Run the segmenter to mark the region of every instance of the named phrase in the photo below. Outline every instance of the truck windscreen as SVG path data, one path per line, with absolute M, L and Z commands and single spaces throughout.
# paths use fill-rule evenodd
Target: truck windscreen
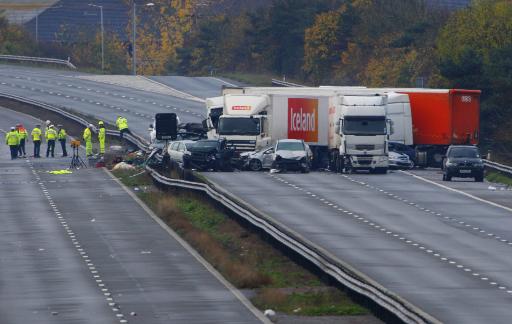
M 219 135 L 258 135 L 261 133 L 260 128 L 260 118 L 221 118 L 219 119 L 218 132 Z
M 387 132 L 386 125 L 386 121 L 384 117 L 352 116 L 346 116 L 344 122 L 343 130 L 344 134 L 349 135 L 385 135 Z

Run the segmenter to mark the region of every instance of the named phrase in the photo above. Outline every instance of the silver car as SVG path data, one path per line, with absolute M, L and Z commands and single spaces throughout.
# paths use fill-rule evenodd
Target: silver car
M 293 139 L 284 139 L 282 140 L 278 140 L 275 146 L 274 153 L 272 154 L 273 160 L 272 169 L 283 171 L 291 170 L 300 171 L 307 174 L 310 170 L 311 164 L 313 157 L 311 150 L 307 144 L 303 140 Z
M 195 144 L 195 141 L 187 140 L 183 140 L 181 141 L 177 141 L 170 143 L 167 149 L 168 155 L 169 153 L 170 160 L 180 165 L 183 165 L 183 156 L 187 154 L 190 154 L 189 149 L 189 148 Z
M 243 165 L 241 166 L 245 169 L 248 169 L 252 171 L 259 171 L 263 169 L 270 169 L 272 166 L 273 160 L 274 146 L 270 146 L 272 147 L 267 147 L 256 151 L 240 153 L 240 157 Z
M 414 163 L 412 162 L 407 154 L 404 154 L 396 152 L 390 151 L 389 154 L 389 167 L 392 169 L 411 169 L 414 167 Z

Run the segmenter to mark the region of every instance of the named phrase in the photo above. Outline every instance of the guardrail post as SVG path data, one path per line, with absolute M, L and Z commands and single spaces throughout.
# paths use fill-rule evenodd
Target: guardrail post
M 491 155 L 492 151 L 490 150 L 489 149 L 486 156 L 486 160 L 489 161 L 493 161 L 491 160 L 492 154 Z

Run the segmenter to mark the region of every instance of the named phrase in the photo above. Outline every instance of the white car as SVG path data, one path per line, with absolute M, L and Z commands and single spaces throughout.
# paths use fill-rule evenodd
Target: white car
M 278 140 L 274 148 L 272 169 L 281 170 L 279 171 L 293 170 L 300 171 L 307 174 L 310 170 L 312 158 L 313 158 L 312 153 L 308 145 L 303 140 L 291 139 L 284 139 L 282 140 Z
M 184 140 L 180 141 L 176 141 L 169 144 L 167 150 L 170 160 L 180 165 L 183 165 L 183 159 L 184 155 L 189 154 L 190 154 L 189 148 L 193 146 L 195 143 L 195 141 L 187 140 Z

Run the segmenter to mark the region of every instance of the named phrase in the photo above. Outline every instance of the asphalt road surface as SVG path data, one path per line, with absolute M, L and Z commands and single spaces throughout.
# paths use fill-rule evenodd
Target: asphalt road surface
M 296 174 L 240 173 L 205 173 L 206 176 L 348 263 L 386 287 L 442 321 L 450 323 L 509 323 L 512 316 L 512 251 L 511 212 L 512 190 L 489 190 L 490 183 L 460 182 L 442 183 L 436 171 L 414 171 L 416 177 L 399 171 L 384 175 L 361 174 L 344 176 L 327 173 Z M 0 91 L 6 91 L 56 104 L 61 104 L 81 112 L 89 112 L 107 120 L 117 113 L 110 105 L 130 107 L 128 119 L 133 126 L 132 130 L 142 135 L 147 134 L 145 123 L 155 111 L 163 112 L 162 102 L 176 103 L 178 99 L 135 91 L 123 87 L 106 86 L 72 78 L 67 71 L 65 77 L 58 73 L 24 68 L 2 67 L 0 71 Z M 205 111 L 198 103 L 179 100 L 185 109 L 200 115 Z M 203 82 L 199 85 L 189 85 L 195 79 L 180 79 L 184 84 L 180 89 L 208 87 L 215 82 Z M 201 118 L 185 112 L 179 117 L 184 121 L 195 121 Z M 66 98 L 66 94 L 87 100 Z
M 293 174 L 245 173 L 209 173 L 208 178 L 269 215 L 361 271 L 381 284 L 446 323 L 508 323 L 512 314 L 512 310 L 507 306 L 512 300 L 512 213 L 501 208 L 490 206 L 455 192 L 440 188 L 402 173 L 394 173 L 386 175 L 337 175 L 329 173 Z
M 210 97 L 220 96 L 221 92 L 222 86 L 239 86 L 239 83 L 231 80 L 226 80 L 221 78 L 211 77 L 194 77 L 172 76 L 153 76 L 151 79 L 176 89 L 203 99 Z
M 74 170 L 72 174 L 53 175 L 47 171 L 66 169 L 69 165 L 69 158 L 16 159 L 11 161 L 7 145 L 2 143 L 0 150 L 0 291 L 0 323 L 252 323 L 261 322 L 262 316 L 239 293 L 226 284 L 199 258 L 173 234 L 162 227 L 111 177 L 104 170 L 93 168 Z M 31 117 L 0 108 L 0 129 L 5 130 L 19 122 L 29 126 L 37 122 Z M 32 152 L 32 145 L 28 144 L 26 152 Z M 56 147 L 56 156 L 60 156 L 60 147 Z M 2 141 L 5 134 L 0 130 Z

